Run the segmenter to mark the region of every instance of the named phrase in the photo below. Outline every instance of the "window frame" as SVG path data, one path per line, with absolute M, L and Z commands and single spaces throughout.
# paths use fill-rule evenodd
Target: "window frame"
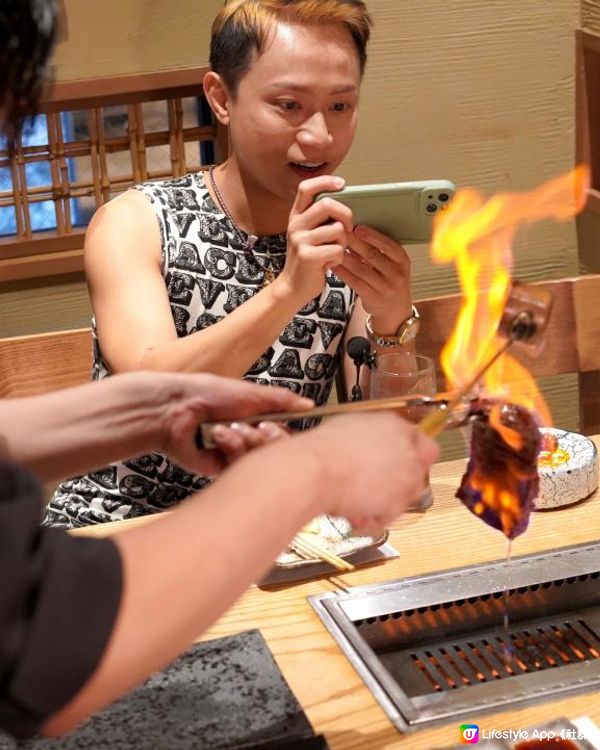
M 49 115 L 49 131 L 56 130 L 53 125 L 61 112 L 87 110 L 91 136 L 83 142 L 82 156 L 91 153 L 87 149 L 96 149 L 92 157 L 94 198 L 97 208 L 109 199 L 109 192 L 126 189 L 137 182 L 149 179 L 145 165 L 136 164 L 135 149 L 139 147 L 144 154 L 146 146 L 169 144 L 171 159 L 170 171 L 164 178 L 186 174 L 184 144 L 189 142 L 212 143 L 217 163 L 226 157 L 227 149 L 227 130 L 217 123 L 184 129 L 181 110 L 181 100 L 190 97 L 204 98 L 203 79 L 208 67 L 195 67 L 122 76 L 61 82 L 44 89 L 39 108 L 39 114 Z M 72 228 L 67 215 L 67 221 L 57 221 L 57 229 L 32 232 L 18 218 L 18 234 L 0 239 L 0 282 L 77 272 L 83 271 L 83 242 L 86 228 Z M 141 107 L 143 103 L 165 100 L 167 104 L 168 129 L 158 134 L 128 131 L 129 149 L 132 154 L 132 179 L 122 187 L 111 186 L 107 173 L 98 175 L 94 165 L 104 136 L 97 131 L 92 139 L 93 123 L 101 120 L 102 108 L 116 105 L 128 107 L 129 114 L 137 112 L 142 123 Z M 62 183 L 67 182 L 67 191 L 63 190 L 53 159 L 64 164 L 68 158 L 77 155 L 69 143 L 57 142 L 49 132 L 50 165 L 54 172 L 49 199 L 55 201 L 57 214 L 71 198 L 70 183 L 63 170 Z M 23 170 L 23 154 L 30 154 L 33 147 L 26 147 L 11 159 L 5 151 L 0 151 L 0 166 L 10 168 L 13 175 L 13 205 L 24 201 L 24 211 L 28 211 L 28 199 L 17 189 L 19 169 Z

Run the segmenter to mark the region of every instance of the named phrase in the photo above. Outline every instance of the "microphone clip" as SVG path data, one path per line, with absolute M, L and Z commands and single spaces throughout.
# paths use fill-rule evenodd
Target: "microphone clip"
M 368 368 L 370 370 L 377 367 L 377 353 L 369 348 L 369 351 L 365 353 L 364 358 L 364 363 Z
M 352 360 L 356 368 L 356 381 L 351 391 L 350 397 L 350 401 L 358 401 L 362 400 L 362 390 L 360 384 L 360 372 L 362 366 L 366 366 L 370 369 L 377 366 L 377 356 L 376 352 L 372 351 L 369 341 L 363 337 L 353 337 L 348 341 L 347 348 L 348 355 Z

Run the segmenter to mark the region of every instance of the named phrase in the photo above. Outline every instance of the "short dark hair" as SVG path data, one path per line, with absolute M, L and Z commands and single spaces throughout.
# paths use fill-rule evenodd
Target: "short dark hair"
M 2 0 L 0 8 L 0 120 L 10 148 L 14 147 L 15 140 L 19 137 L 23 124 L 24 118 L 35 113 L 42 87 L 47 75 L 47 63 L 56 33 L 57 10 L 55 0 Z
M 234 96 L 240 80 L 250 66 L 253 52 L 260 54 L 263 50 L 269 33 L 276 22 L 317 25 L 328 24 L 341 24 L 349 30 L 355 44 L 359 60 L 361 75 L 364 71 L 367 57 L 366 48 L 369 40 L 372 21 L 365 4 L 362 0 L 232 0 L 226 3 L 213 22 L 211 39 L 210 62 L 212 70 L 221 76 Z

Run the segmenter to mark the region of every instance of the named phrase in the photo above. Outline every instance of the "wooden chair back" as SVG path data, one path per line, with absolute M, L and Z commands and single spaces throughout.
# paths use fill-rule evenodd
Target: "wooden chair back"
M 600 275 L 588 275 L 534 284 L 550 291 L 553 297 L 553 306 L 541 353 L 536 356 L 529 354 L 526 348 L 514 347 L 511 353 L 530 370 L 535 377 L 578 373 L 580 397 L 580 430 L 586 434 L 598 434 L 600 430 Z M 417 345 L 419 352 L 431 356 L 439 363 L 439 355 L 454 326 L 461 298 L 458 294 L 418 300 L 417 304 L 422 322 Z M 444 387 L 443 376 L 438 371 L 438 382 Z
M 89 382 L 91 377 L 92 357 L 92 338 L 91 329 L 85 328 L 50 333 L 0 339 L 0 398 L 35 395 L 62 388 Z

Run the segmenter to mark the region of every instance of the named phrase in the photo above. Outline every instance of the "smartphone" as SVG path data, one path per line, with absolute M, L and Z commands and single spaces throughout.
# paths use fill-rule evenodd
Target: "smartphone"
M 440 212 L 446 210 L 451 201 L 455 191 L 455 185 L 447 180 L 427 180 L 423 181 L 350 186 L 338 192 L 324 192 L 316 196 L 316 200 L 331 197 L 349 207 L 354 213 L 354 225 L 365 225 L 370 226 L 392 237 L 401 244 L 427 243 L 431 240 L 433 228 L 433 218 Z

